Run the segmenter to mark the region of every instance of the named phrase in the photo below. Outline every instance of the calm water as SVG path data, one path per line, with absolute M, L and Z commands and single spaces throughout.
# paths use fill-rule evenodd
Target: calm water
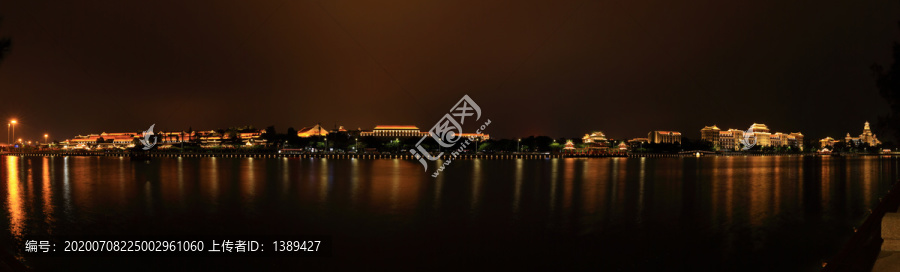
M 159 158 L 147 163 L 107 157 L 22 157 L 0 156 L 1 199 L 0 246 L 36 270 L 70 270 L 77 268 L 124 266 L 139 269 L 159 269 L 213 267 L 277 270 L 384 268 L 424 270 L 547 268 L 557 270 L 761 270 L 816 271 L 822 261 L 837 252 L 898 175 L 898 159 L 876 157 L 826 158 L 776 157 L 625 158 L 522 160 L 463 160 L 454 162 L 439 178 L 431 178 L 416 161 L 382 159 L 378 160 L 271 158 Z M 119 235 L 276 234 L 327 234 L 334 238 L 332 257 L 182 258 L 86 258 L 26 257 L 16 252 L 25 235 L 56 235 L 91 234 Z

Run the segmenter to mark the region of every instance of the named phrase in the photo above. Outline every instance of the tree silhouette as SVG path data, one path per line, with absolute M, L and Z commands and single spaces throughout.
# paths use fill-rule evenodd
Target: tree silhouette
M 871 68 L 876 79 L 876 85 L 879 91 L 880 96 L 884 98 L 890 107 L 891 111 L 888 115 L 879 117 L 878 122 L 878 128 L 887 131 L 893 140 L 898 139 L 898 132 L 900 132 L 900 44 L 894 42 L 892 47 L 893 55 L 893 62 L 886 72 L 883 66 L 874 63 Z

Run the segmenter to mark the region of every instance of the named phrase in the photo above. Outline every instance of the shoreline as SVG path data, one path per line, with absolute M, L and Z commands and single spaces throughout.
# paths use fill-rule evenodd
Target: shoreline
M 71 152 L 0 152 L 1 155 L 32 157 L 80 156 L 91 157 L 118 157 L 141 158 L 164 157 L 209 157 L 232 158 L 315 158 L 340 159 L 406 159 L 415 160 L 414 156 L 410 154 L 372 153 L 282 153 L 260 152 L 150 152 L 144 153 L 116 152 L 79 151 Z M 456 159 L 548 159 L 571 158 L 667 158 L 706 157 L 766 157 L 770 156 L 791 157 L 844 157 L 867 156 L 895 156 L 899 154 L 872 154 L 864 153 L 830 154 L 826 155 L 811 153 L 711 153 L 681 152 L 683 153 L 602 153 L 598 154 L 544 153 L 517 153 L 495 154 L 459 154 L 455 158 L 450 155 L 439 156 L 441 160 Z

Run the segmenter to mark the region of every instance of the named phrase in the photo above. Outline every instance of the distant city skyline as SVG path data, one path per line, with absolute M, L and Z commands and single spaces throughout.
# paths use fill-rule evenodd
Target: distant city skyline
M 311 135 L 316 133 L 309 131 L 317 129 L 326 131 L 337 130 L 354 130 L 371 131 L 380 127 L 407 127 L 404 129 L 409 129 L 413 128 L 419 130 L 418 125 L 374 125 L 367 127 L 360 127 L 352 128 L 337 124 L 333 127 L 329 127 L 322 124 L 309 124 L 306 126 L 276 127 L 276 133 L 285 134 L 288 128 L 294 128 L 298 133 Z M 35 137 L 31 137 L 27 134 L 23 136 L 20 128 L 22 123 L 16 119 L 8 119 L 7 124 L 12 120 L 18 121 L 16 125 L 19 130 L 16 137 L 9 140 L 14 143 L 17 139 L 29 140 L 39 142 L 46 140 L 50 141 L 61 141 L 74 138 L 78 136 L 89 135 L 104 133 L 139 133 L 142 129 L 114 131 L 116 130 L 105 130 L 82 133 L 61 137 L 48 135 L 59 135 L 45 132 L 35 134 Z M 700 129 L 686 130 L 683 132 L 680 130 L 658 130 L 652 129 L 646 134 L 614 136 L 604 136 L 612 139 L 625 141 L 636 138 L 653 138 L 648 135 L 655 132 L 678 133 L 679 140 L 683 137 L 693 140 L 704 140 L 703 130 L 709 128 L 718 127 L 718 125 L 711 126 L 704 126 Z M 240 125 L 232 125 L 232 126 L 212 128 L 201 128 L 191 127 L 183 129 L 167 129 L 158 131 L 175 132 L 185 132 L 189 129 L 193 131 L 204 131 L 233 128 L 246 127 L 251 127 L 262 130 L 266 126 Z M 510 139 L 525 138 L 531 136 L 546 136 L 556 139 L 560 138 L 573 139 L 584 138 L 577 135 L 570 135 L 561 136 L 544 134 L 528 135 L 515 137 L 510 137 L 494 134 L 493 138 L 502 139 Z M 869 122 L 864 122 L 863 134 L 859 135 L 857 139 L 861 138 L 865 141 L 869 141 L 874 133 L 873 133 Z M 844 136 L 834 137 L 842 134 L 852 135 L 856 135 L 853 129 L 848 129 L 846 133 L 831 135 L 811 136 L 817 141 L 829 137 L 836 139 L 844 139 Z M 786 137 L 796 133 L 800 133 L 799 129 L 796 132 L 792 131 L 785 132 Z M 766 125 L 762 123 L 753 123 L 751 127 L 757 125 Z M 727 130 L 721 130 L 723 133 L 730 130 L 734 130 L 734 127 Z M 802 134 L 801 138 L 810 136 L 806 134 Z M 595 129 L 589 131 L 604 131 Z M 690 131 L 698 131 L 694 134 Z M 712 142 L 718 142 L 717 139 Z M 878 141 L 879 144 L 884 141 Z M 48 136 L 47 140 L 44 136 Z

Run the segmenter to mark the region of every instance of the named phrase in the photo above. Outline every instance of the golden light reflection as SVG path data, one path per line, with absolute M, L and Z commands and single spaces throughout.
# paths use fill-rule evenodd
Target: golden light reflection
M 53 210 L 54 208 L 52 200 L 51 180 L 50 169 L 50 165 L 49 163 L 50 157 L 43 157 L 42 162 L 42 211 L 44 216 L 45 222 L 49 225 L 53 220 Z
M 558 180 L 559 171 L 558 170 L 558 165 L 563 161 L 555 157 L 552 161 L 551 187 L 550 190 L 549 204 L 551 215 L 556 208 L 555 206 L 556 204 L 556 195 Z
M 390 213 L 397 213 L 406 210 L 406 211 L 417 208 L 422 194 L 421 187 L 427 177 L 430 182 L 430 176 L 426 175 L 421 175 L 421 165 L 415 162 L 411 162 L 400 159 L 393 159 L 391 160 L 372 160 L 371 169 L 380 169 L 369 176 L 372 178 L 367 182 L 369 190 L 361 197 L 361 201 L 367 201 L 363 206 L 378 211 L 385 210 Z
M 573 185 L 574 179 L 574 170 L 576 159 L 572 158 L 568 158 L 564 161 L 566 162 L 565 168 L 563 184 L 563 209 L 568 210 L 571 206 Z
M 391 192 L 390 196 L 391 206 L 391 210 L 397 210 L 399 206 L 400 183 L 401 183 L 400 177 L 399 164 L 399 159 L 392 160 L 393 169 L 391 177 Z
M 183 160 L 180 155 L 177 159 L 177 166 L 178 194 L 179 208 L 185 208 L 187 204 L 186 202 L 186 198 L 184 184 L 184 164 Z
M 351 166 L 350 173 L 350 183 L 351 189 L 350 187 L 351 199 L 351 206 L 356 206 L 358 201 L 359 193 L 359 176 L 361 175 L 359 172 L 359 160 L 355 158 L 351 158 L 350 161 Z
M 821 173 L 819 176 L 821 180 L 821 205 L 823 210 L 826 210 L 830 201 L 831 189 L 831 171 L 832 173 L 831 164 L 832 162 L 830 157 L 823 157 L 821 164 Z
M 781 212 L 783 203 L 782 199 L 783 195 L 782 194 L 783 186 L 782 182 L 784 173 L 781 172 L 789 172 L 796 168 L 792 163 L 788 162 L 788 167 L 784 167 L 785 163 L 781 162 L 786 159 L 779 156 L 775 156 L 775 162 L 773 174 L 774 184 L 773 188 L 772 195 L 774 195 L 771 215 L 776 215 Z M 788 161 L 792 158 L 787 158 Z
M 601 189 L 604 189 L 600 196 L 605 196 L 609 195 L 610 199 L 606 202 L 605 198 L 603 203 L 608 203 L 607 206 L 609 210 L 614 210 L 613 213 L 617 215 L 618 209 L 622 207 L 619 192 L 621 189 L 618 181 L 619 179 L 618 162 L 617 158 L 613 158 L 609 163 L 613 165 L 602 164 L 605 168 L 602 172 L 609 172 L 611 176 L 608 182 L 610 186 L 606 184 L 601 184 Z M 593 196 L 585 200 L 585 203 L 595 203 L 596 199 Z M 593 208 L 585 207 L 588 212 L 593 212 Z M 609 192 L 604 191 L 606 188 L 610 188 Z M 596 192 L 596 188 L 591 188 L 592 190 Z M 590 195 L 597 195 L 594 193 Z
M 289 195 L 289 191 L 291 186 L 290 178 L 291 174 L 291 170 L 290 161 L 287 157 L 285 157 L 279 160 L 279 169 L 282 174 L 281 183 L 280 196 L 282 200 L 287 199 Z
M 760 226 L 767 217 L 768 217 L 772 202 L 772 181 L 771 176 L 773 167 L 771 157 L 752 157 L 753 161 L 754 167 L 750 168 L 750 199 L 749 208 L 750 224 L 754 226 Z
M 710 222 L 712 227 L 715 228 L 719 226 L 718 222 L 720 215 L 718 201 L 720 201 L 719 197 L 721 197 L 720 186 L 720 182 L 725 181 L 720 177 L 719 170 L 719 164 L 721 160 L 730 160 L 732 157 L 724 157 L 720 159 L 715 159 L 711 162 L 713 162 L 712 169 L 713 173 L 710 179 L 710 195 L 709 199 L 710 215 Z
M 521 194 L 522 181 L 523 177 L 523 167 L 524 159 L 516 159 L 515 183 L 514 193 L 513 206 L 513 210 L 514 214 L 518 213 L 519 209 Z
M 727 178 L 726 182 L 725 195 L 725 199 L 726 207 L 725 205 L 726 217 L 726 223 L 730 225 L 733 221 L 734 209 L 734 167 L 734 158 L 729 158 L 728 165 L 726 173 Z
M 434 193 L 434 203 L 433 208 L 436 210 L 440 208 L 441 202 L 442 190 L 444 182 L 444 176 L 446 175 L 439 175 L 435 178 L 434 185 L 435 186 Z M 481 164 L 483 162 L 479 159 L 475 159 L 473 163 L 475 165 Z
M 207 192 L 211 203 L 210 208 L 214 212 L 218 210 L 219 193 L 218 164 L 218 160 L 216 157 L 212 157 L 208 159 L 201 160 L 202 169 L 205 169 L 205 172 L 203 176 L 207 177 L 205 180 L 206 186 L 206 190 L 202 190 Z M 210 165 L 202 165 L 206 163 Z
M 802 159 L 799 160 L 799 161 L 797 182 L 795 183 L 794 187 L 796 194 L 795 196 L 797 200 L 796 203 L 804 203 L 803 191 L 804 185 L 803 187 L 804 177 L 804 171 L 806 160 Z
M 318 196 L 320 203 L 326 203 L 328 199 L 328 194 L 330 183 L 331 174 L 328 168 L 329 161 L 325 158 L 322 158 L 318 160 L 321 164 L 320 163 L 319 175 L 320 173 L 319 180 L 319 196 Z
M 480 194 L 481 184 L 482 180 L 481 163 L 473 164 L 472 189 L 472 197 L 470 205 L 470 211 L 474 212 L 478 210 L 479 203 L 481 195 Z M 441 165 L 442 162 L 438 161 L 438 165 Z
M 242 186 L 242 190 L 244 193 L 244 197 L 249 201 L 253 201 L 256 195 L 256 181 L 255 168 L 254 163 L 252 158 L 247 158 L 242 160 L 241 161 L 241 166 L 240 168 L 243 175 L 241 180 Z
M 586 214 L 591 215 L 597 212 L 598 206 L 603 205 L 605 198 L 610 192 L 606 190 L 610 185 L 613 187 L 611 194 L 616 194 L 616 185 L 618 172 L 615 167 L 611 168 L 610 164 L 616 165 L 617 160 L 597 161 L 599 160 L 583 160 L 584 164 L 583 167 L 581 188 L 579 188 L 582 193 L 582 208 Z M 613 177 L 610 179 L 604 178 L 604 173 L 610 173 Z M 617 208 L 610 205 L 606 205 L 608 209 Z
M 862 174 L 863 194 L 864 200 L 863 205 L 867 206 L 871 204 L 873 194 L 872 189 L 873 183 L 879 181 L 872 177 L 873 169 L 873 159 L 864 159 L 862 162 Z
M 73 207 L 71 197 L 71 185 L 69 169 L 70 169 L 70 156 L 65 156 L 63 160 L 63 194 L 64 208 L 67 215 L 72 211 Z
M 13 236 L 17 238 L 22 238 L 24 235 L 24 228 L 25 212 L 23 209 L 23 203 L 20 181 L 19 157 L 15 156 L 5 156 L 7 164 L 7 170 L 8 178 L 7 182 L 8 188 L 7 204 L 10 216 L 10 231 Z
M 643 218 L 644 200 L 645 187 L 646 179 L 646 157 L 642 157 L 638 160 L 640 165 L 638 179 L 639 184 L 639 188 L 637 204 L 637 215 L 636 217 L 639 224 L 640 224 Z

